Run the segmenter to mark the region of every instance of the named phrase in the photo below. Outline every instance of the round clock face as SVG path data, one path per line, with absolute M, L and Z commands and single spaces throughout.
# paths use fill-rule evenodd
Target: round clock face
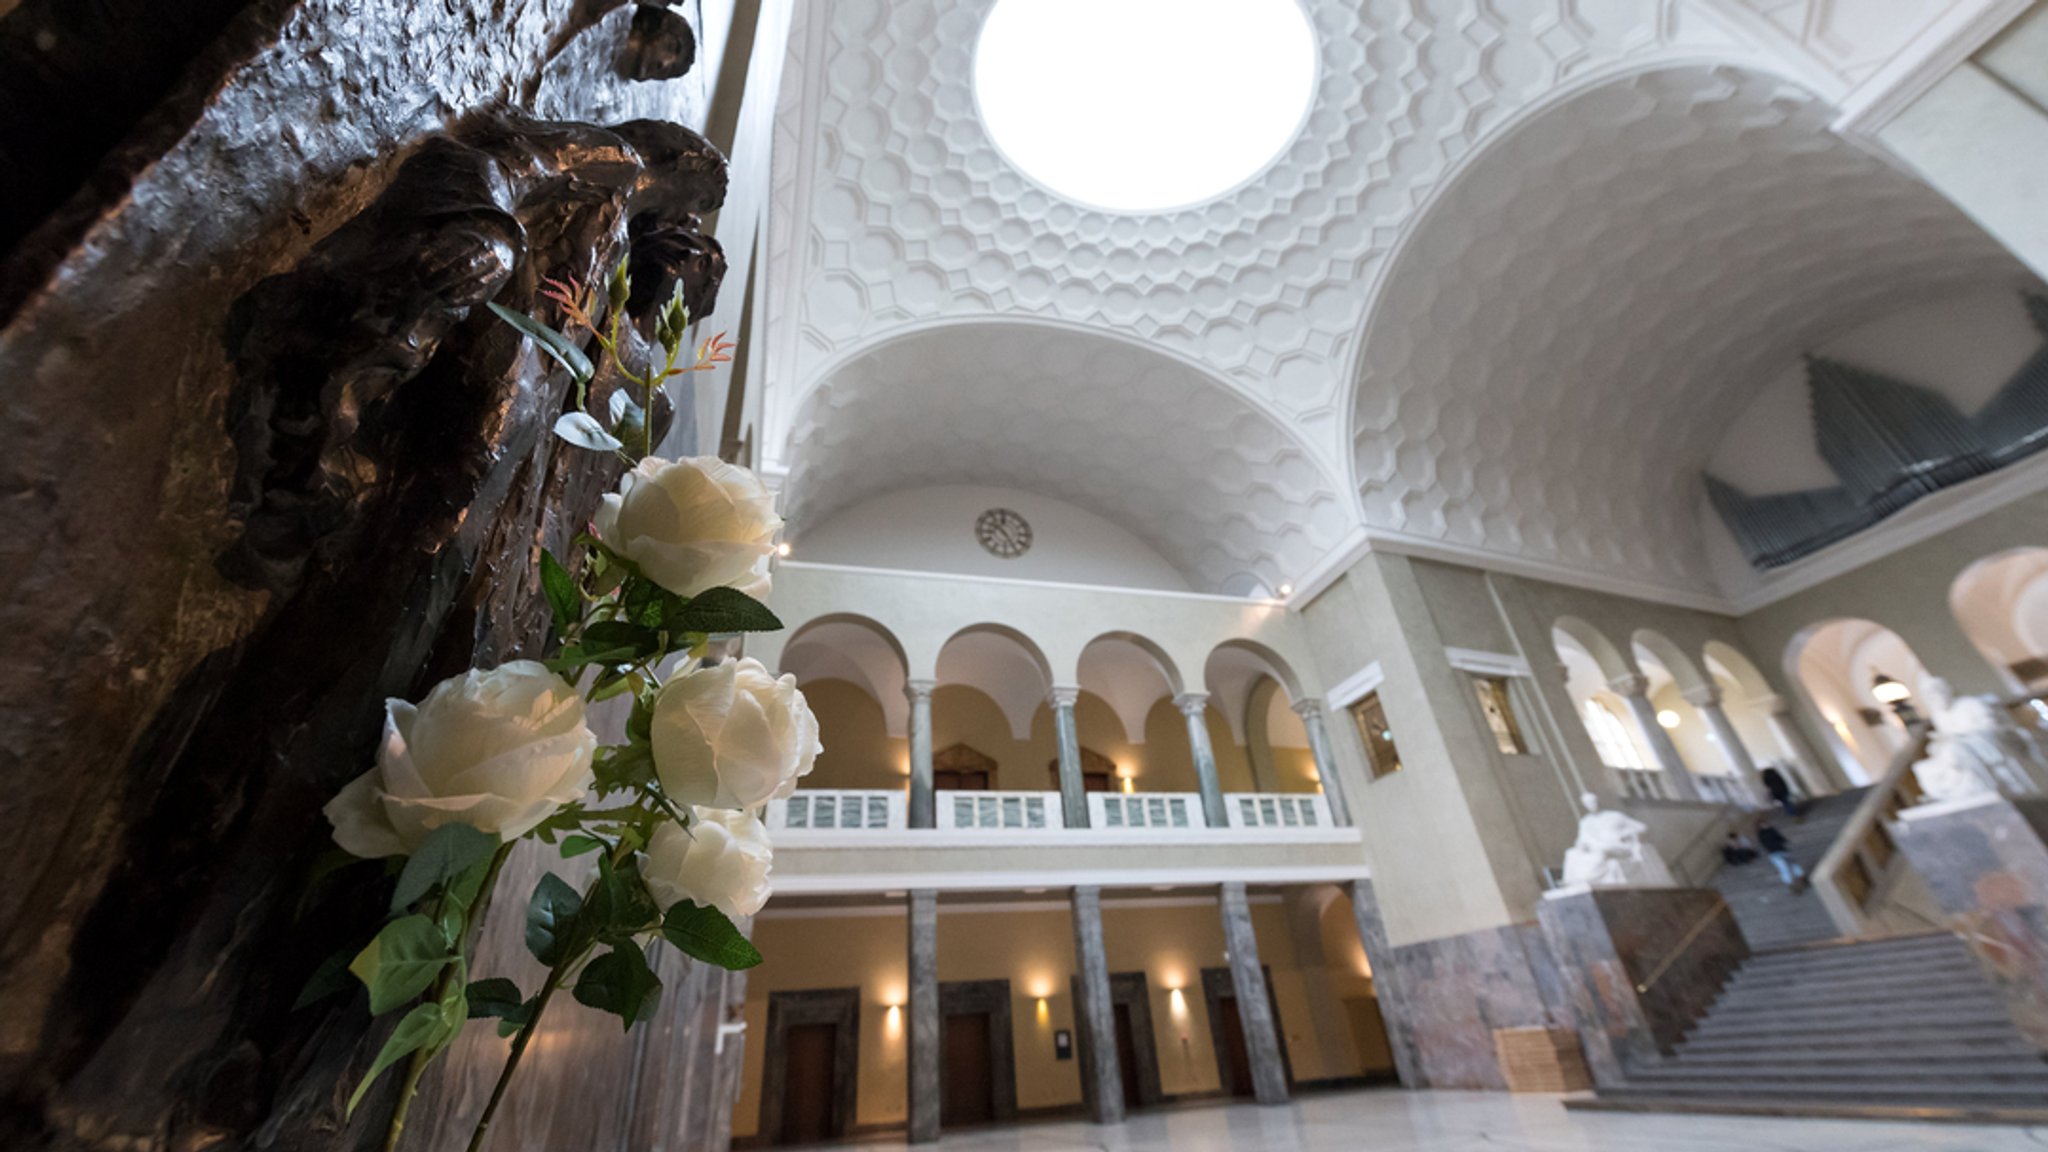
M 991 553 L 1002 558 L 1016 558 L 1028 550 L 1032 541 L 1032 530 L 1023 517 L 1016 512 L 1005 508 L 994 508 L 981 514 L 976 521 L 976 534 L 981 544 Z

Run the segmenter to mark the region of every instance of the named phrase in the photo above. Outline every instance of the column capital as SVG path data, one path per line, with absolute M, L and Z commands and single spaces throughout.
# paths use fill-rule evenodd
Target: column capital
M 930 679 L 908 679 L 905 684 L 905 696 L 914 703 L 920 700 L 929 700 L 938 686 L 937 681 Z
M 1056 685 L 1050 689 L 1049 700 L 1054 708 L 1071 708 L 1076 705 L 1081 691 L 1079 687 L 1060 686 Z
M 1647 677 L 1639 673 L 1629 673 L 1609 678 L 1608 685 L 1612 690 L 1625 697 L 1646 698 L 1649 684 Z
M 1305 697 L 1292 703 L 1291 708 L 1305 722 L 1321 717 L 1324 713 L 1323 701 L 1313 697 Z
M 1209 695 L 1204 692 L 1186 692 L 1174 697 L 1174 704 L 1185 716 L 1196 717 L 1202 715 L 1209 701 Z
M 1702 685 L 1683 690 L 1681 694 L 1683 698 L 1697 708 L 1718 708 L 1722 702 L 1722 696 L 1714 685 Z

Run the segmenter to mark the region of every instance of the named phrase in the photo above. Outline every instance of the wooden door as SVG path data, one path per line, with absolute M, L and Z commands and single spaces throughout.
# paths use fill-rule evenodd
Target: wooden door
M 1231 1083 L 1222 1086 L 1228 1095 L 1239 1097 L 1255 1096 L 1248 1046 L 1236 998 L 1231 995 L 1217 1000 L 1216 1042 L 1225 1048 Z
M 1115 1041 L 1126 1109 L 1135 1109 L 1143 1106 L 1143 1095 L 1140 1084 L 1134 1026 L 1129 1005 L 1125 1003 L 1115 1003 L 1114 1008 Z
M 782 1120 L 780 1142 L 789 1144 L 819 1142 L 833 1137 L 832 1108 L 835 1096 L 834 1071 L 838 1026 L 829 1022 L 789 1026 L 784 1041 L 785 1071 Z
M 995 1119 L 995 1091 L 991 1052 L 991 1018 L 988 1012 L 950 1014 L 944 1017 L 941 1054 L 944 1076 L 941 1100 L 941 1124 L 943 1128 L 989 1123 Z

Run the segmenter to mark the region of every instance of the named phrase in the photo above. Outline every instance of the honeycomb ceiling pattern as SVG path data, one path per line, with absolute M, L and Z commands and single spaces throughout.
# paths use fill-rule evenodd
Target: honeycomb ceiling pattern
M 1366 334 L 1353 412 L 1354 470 L 1368 527 L 1678 589 L 1714 594 L 1697 519 L 1699 472 L 1731 419 L 1773 372 L 1843 326 L 1966 284 L 2024 279 L 2020 265 L 1934 192 L 1827 131 L 1831 109 L 1796 88 L 1756 73 L 1692 66 L 1647 73 L 1603 85 L 1548 110 L 1491 146 L 1433 207 L 1401 255 Z
M 1344 369 L 1365 315 L 1369 287 L 1425 196 L 1487 131 L 1562 82 L 1672 41 L 1678 0 L 1440 0 L 1303 0 L 1316 28 L 1321 76 L 1302 134 L 1260 178 L 1208 205 L 1142 216 L 1083 208 L 1041 188 L 1004 159 L 979 122 L 972 84 L 973 48 L 992 0 L 837 0 L 799 19 L 776 156 L 780 230 L 770 249 L 785 270 L 768 329 L 786 335 L 770 352 L 772 378 L 794 383 L 779 411 L 770 397 L 769 451 L 785 443 L 797 402 L 833 357 L 906 326 L 969 315 L 1033 316 L 1127 332 L 1213 368 L 1260 403 L 1320 431 L 1319 447 L 1340 460 Z
M 958 482 L 1016 486 L 1062 498 L 1132 529 L 1204 590 L 1244 591 L 1250 581 L 1277 589 L 1337 545 L 1353 523 L 1348 501 L 1301 441 L 1234 392 L 1191 366 L 1122 340 L 1019 323 L 985 322 L 949 326 L 888 342 L 855 358 L 811 392 L 796 423 L 784 500 L 796 533 L 861 500 L 906 488 Z

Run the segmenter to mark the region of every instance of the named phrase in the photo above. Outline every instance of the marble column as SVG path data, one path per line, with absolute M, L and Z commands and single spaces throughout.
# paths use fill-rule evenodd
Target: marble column
M 1324 708 L 1319 700 L 1309 698 L 1296 702 L 1292 708 L 1302 720 L 1323 792 L 1334 823 L 1339 826 L 1349 826 L 1352 822 L 1332 743 L 1329 736 Z
M 1082 1062 L 1083 1088 L 1094 1124 L 1120 1124 L 1126 1115 L 1110 982 L 1102 928 L 1100 887 L 1076 887 L 1072 893 L 1072 913 L 1076 946 L 1076 983 L 1078 990 L 1075 1018 Z
M 1206 722 L 1205 713 L 1209 697 L 1206 693 L 1190 693 L 1175 697 L 1175 703 L 1186 719 L 1194 765 L 1197 774 L 1205 822 L 1210 827 L 1220 828 L 1228 825 L 1227 814 L 1219 784 L 1217 766 Z
M 1278 1024 L 1274 1017 L 1259 954 L 1245 884 L 1232 882 L 1221 885 L 1221 912 L 1234 992 L 1246 1045 L 1256 1100 L 1263 1105 L 1283 1104 L 1290 1098 L 1279 1047 Z
M 1767 803 L 1768 792 L 1764 789 L 1757 765 L 1732 722 L 1724 711 L 1719 693 L 1710 688 L 1687 690 L 1683 695 L 1700 713 L 1709 727 L 1727 762 L 1744 785 L 1754 803 Z
M 1374 992 L 1401 1085 L 1413 1089 L 1427 1087 L 1422 1077 L 1419 1057 L 1410 1039 L 1406 1014 L 1409 1005 L 1402 999 L 1392 953 L 1371 881 L 1354 881 L 1344 886 L 1369 968 Z
M 1823 766 L 1825 762 L 1817 754 L 1792 715 L 1790 702 L 1780 696 L 1772 695 L 1755 702 L 1765 711 L 1772 733 L 1784 755 L 1784 760 L 1797 778 L 1802 791 L 1809 797 L 1818 797 L 1834 791 Z
M 906 684 L 906 695 L 910 704 L 910 787 L 908 820 L 910 828 L 927 829 L 936 827 L 936 803 L 934 787 L 932 711 L 932 698 L 937 684 L 931 680 L 909 680 Z
M 1677 799 L 1699 801 L 1703 797 L 1668 733 L 1658 722 L 1656 709 L 1647 696 L 1648 682 L 1646 677 L 1635 674 L 1615 678 L 1610 681 L 1610 687 L 1623 697 L 1658 766 L 1669 783 Z
M 936 891 L 915 889 L 909 896 L 908 956 L 909 960 L 908 1049 L 908 1126 L 910 1143 L 932 1143 L 940 1137 L 941 1087 L 940 1042 L 943 1022 L 940 1013 L 936 947 Z
M 1089 820 L 1075 709 L 1080 689 L 1073 687 L 1053 687 L 1050 698 L 1054 713 L 1058 753 L 1059 784 L 1064 822 L 1067 828 L 1088 828 Z

